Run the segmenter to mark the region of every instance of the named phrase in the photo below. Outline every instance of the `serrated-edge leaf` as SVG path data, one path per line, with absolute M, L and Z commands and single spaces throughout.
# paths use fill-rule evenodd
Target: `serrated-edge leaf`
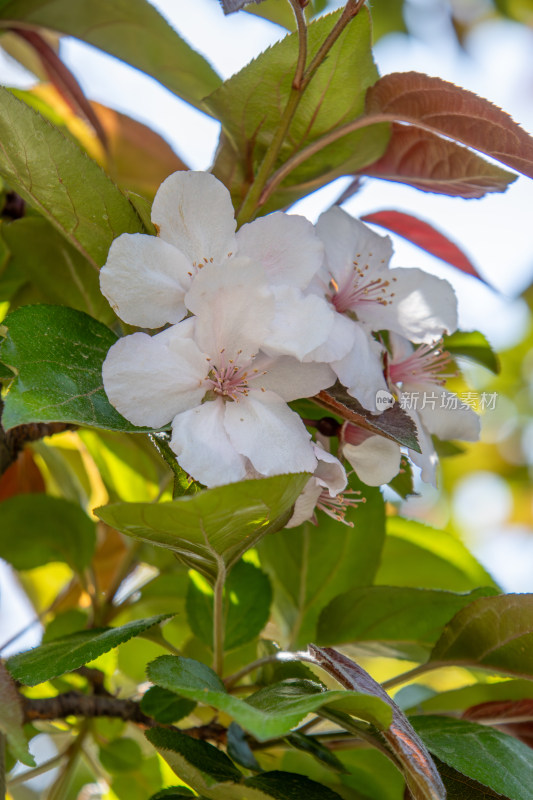
M 120 234 L 141 232 L 145 229 L 133 206 L 104 172 L 73 140 L 67 138 L 47 120 L 32 108 L 18 99 L 7 89 L 0 87 L 0 172 L 12 188 L 39 211 L 95 266 L 101 266 L 105 263 L 111 242 Z
M 132 621 L 120 627 L 110 628 L 91 629 L 63 637 L 9 658 L 6 663 L 7 668 L 13 678 L 26 686 L 33 686 L 77 669 L 119 645 L 145 632 L 155 625 L 173 616 L 173 614 L 163 614 L 148 619 Z
M 287 735 L 308 713 L 326 705 L 341 709 L 370 721 L 380 727 L 386 726 L 390 720 L 390 713 L 381 700 L 377 702 L 363 693 L 339 691 L 323 691 L 319 684 L 293 679 L 260 690 L 245 700 L 229 694 L 224 690 L 215 690 L 206 686 L 191 686 L 190 673 L 198 668 L 198 662 L 173 656 L 162 656 L 148 665 L 147 674 L 152 682 L 183 696 L 211 706 L 230 715 L 240 726 L 261 741 Z

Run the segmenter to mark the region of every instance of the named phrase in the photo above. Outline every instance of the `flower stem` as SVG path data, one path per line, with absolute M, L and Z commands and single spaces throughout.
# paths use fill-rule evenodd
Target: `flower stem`
M 236 684 L 240 680 L 248 674 L 266 664 L 284 661 L 296 661 L 300 659 L 299 654 L 286 651 L 280 651 L 260 658 L 248 664 L 238 671 L 224 679 L 224 684 L 228 690 Z
M 418 665 L 417 667 L 393 677 L 382 683 L 382 687 L 386 690 L 395 686 L 412 681 L 415 678 L 427 672 L 445 666 L 441 663 L 431 661 L 426 663 Z
M 218 571 L 216 581 L 214 587 L 214 596 L 213 600 L 214 604 L 213 617 L 213 669 L 220 677 L 223 673 L 224 659 L 224 640 L 225 636 L 224 613 L 224 587 L 227 571 L 221 558 L 218 564 Z
M 295 14 L 298 28 L 299 53 L 291 90 L 284 110 L 271 142 L 267 149 L 257 174 L 237 214 L 237 225 L 241 226 L 255 217 L 258 207 L 264 203 L 264 192 L 290 126 L 304 92 L 316 72 L 348 23 L 357 15 L 365 0 L 348 0 L 340 17 L 305 70 L 304 66 L 307 59 L 307 31 L 303 11 L 297 0 L 290 0 Z

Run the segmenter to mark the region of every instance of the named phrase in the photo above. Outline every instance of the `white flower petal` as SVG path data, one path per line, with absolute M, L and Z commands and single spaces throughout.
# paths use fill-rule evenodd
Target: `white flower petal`
M 235 482 L 246 478 L 246 460 L 235 450 L 224 428 L 225 403 L 221 398 L 203 404 L 177 415 L 173 421 L 171 446 L 176 455 L 181 466 L 194 478 L 209 487 Z
M 313 226 L 306 218 L 296 215 L 290 215 L 280 212 L 275 212 L 242 226 L 236 236 L 238 244 L 238 255 L 248 256 L 252 261 L 260 263 L 265 270 L 269 282 L 273 284 L 282 284 L 302 288 L 306 288 L 322 264 L 324 252 L 323 246 L 316 234 Z
M 389 330 L 400 334 L 417 343 L 430 343 L 441 337 L 443 333 L 451 333 L 457 328 L 457 302 L 454 290 L 448 281 L 438 278 L 419 269 L 396 268 L 391 270 L 387 279 L 391 282 L 389 288 L 394 294 L 385 305 L 374 303 L 359 304 L 357 310 L 358 318 L 373 330 Z
M 199 346 L 213 357 L 224 351 L 227 358 L 234 358 L 240 350 L 245 350 L 244 355 L 248 358 L 258 350 L 268 333 L 274 312 L 274 298 L 264 279 L 263 269 L 246 259 L 235 258 L 227 262 L 222 269 L 212 265 L 207 266 L 198 274 L 185 298 L 186 305 L 197 317 L 196 336 Z
M 348 275 L 352 273 L 355 260 L 361 269 L 368 267 L 368 271 L 381 270 L 388 265 L 392 255 L 392 244 L 389 237 L 382 237 L 374 232 L 363 223 L 354 218 L 338 207 L 334 207 L 321 215 L 318 220 L 316 226 L 318 234 L 325 246 L 327 265 L 330 273 L 340 285 Z
M 468 441 L 475 441 L 479 439 L 481 424 L 480 418 L 471 407 L 463 404 L 458 396 L 438 386 L 432 384 L 416 383 L 404 383 L 403 391 L 407 393 L 418 393 L 418 412 L 421 422 L 429 433 L 436 435 L 442 440 L 458 439 Z
M 421 469 L 421 477 L 424 482 L 437 486 L 436 476 L 438 463 L 438 457 L 429 434 L 421 422 L 417 412 L 411 411 L 409 413 L 417 427 L 417 437 L 422 452 L 418 453 L 413 450 L 409 449 L 409 456 L 413 463 Z
M 331 497 L 335 497 L 346 488 L 347 482 L 346 472 L 341 462 L 332 454 L 326 450 L 319 444 L 314 443 L 313 447 L 318 463 L 315 471 L 314 476 L 320 486 L 327 488 Z
M 307 483 L 303 491 L 298 497 L 294 506 L 293 514 L 285 527 L 289 529 L 296 527 L 313 518 L 317 502 L 322 492 L 322 488 L 319 484 L 316 478 L 312 477 Z
M 364 407 L 373 412 L 378 411 L 376 404 L 376 395 L 378 391 L 388 389 L 383 374 L 383 368 L 380 355 L 381 351 L 380 345 L 369 337 L 362 326 L 352 322 L 354 333 L 354 344 L 352 349 L 343 359 L 331 363 L 331 366 L 338 376 L 342 384 L 347 387 L 348 392 L 360 402 Z
M 229 193 L 225 186 L 212 175 L 204 172 L 180 171 L 169 176 L 160 186 L 153 202 L 151 216 L 153 222 L 159 229 L 159 234 L 162 239 L 178 248 L 194 264 L 213 262 L 219 264 L 225 261 L 230 253 L 236 250 L 234 211 Z
M 258 370 L 259 374 L 265 372 L 250 385 L 255 388 L 259 387 L 274 392 L 287 402 L 297 399 L 311 397 L 335 382 L 335 374 L 327 364 L 313 362 L 303 363 L 289 356 L 284 356 L 273 358 L 261 353 L 254 361 L 253 368 Z
M 112 242 L 106 263 L 100 272 L 100 284 L 102 292 L 118 316 L 127 323 L 141 327 L 156 328 L 166 324 L 179 322 L 187 313 L 183 300 L 191 280 L 191 264 L 179 250 L 157 237 L 143 234 L 123 234 Z
M 325 342 L 318 347 L 307 354 L 304 359 L 306 361 L 316 361 L 329 363 L 343 359 L 350 352 L 354 350 L 356 343 L 359 328 L 354 324 L 352 320 L 342 314 L 334 313 L 333 325 Z
M 112 405 L 127 419 L 136 425 L 158 428 L 166 424 L 179 412 L 200 402 L 206 390 L 202 383 L 206 373 L 205 356 L 187 335 L 180 336 L 177 330 L 180 326 L 176 325 L 171 329 L 153 337 L 143 333 L 136 333 L 118 340 L 110 349 L 103 365 L 103 380 L 106 393 Z
M 262 392 L 252 389 L 248 396 L 234 403 L 226 403 L 225 418 L 225 428 L 232 443 L 237 451 L 248 458 L 256 470 L 264 476 L 296 472 L 313 472 L 317 463 L 310 440 L 310 436 L 299 416 L 288 407 L 282 399 L 272 392 Z
M 313 294 L 305 295 L 299 289 L 288 286 L 274 286 L 272 290 L 276 301 L 274 316 L 271 323 L 271 330 L 262 342 L 262 349 L 269 354 L 280 354 L 291 355 L 301 360 L 326 342 L 334 325 L 336 313 L 330 305 L 323 299 Z
M 387 483 L 396 476 L 400 468 L 401 452 L 398 444 L 380 436 L 376 435 L 367 437 L 361 444 L 355 445 L 347 443 L 343 444 L 342 449 L 343 456 L 350 464 L 360 479 L 369 486 L 379 486 Z

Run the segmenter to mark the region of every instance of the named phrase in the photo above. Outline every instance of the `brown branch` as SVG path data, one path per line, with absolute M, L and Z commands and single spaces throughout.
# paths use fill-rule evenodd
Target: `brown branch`
M 61 422 L 52 422 L 48 423 L 30 423 L 17 426 L 5 431 L 0 424 L 0 475 L 2 475 L 17 458 L 19 454 L 26 444 L 40 439 L 49 436 L 69 430 L 75 430 L 77 426 Z M 3 409 L 3 402 L 0 398 L 0 417 Z
M 54 697 L 41 699 L 22 697 L 25 722 L 31 722 L 37 720 L 49 720 L 64 719 L 70 716 L 75 716 L 87 718 L 102 717 L 114 717 L 146 727 L 154 727 L 157 723 L 142 712 L 138 703 L 132 700 L 113 697 L 105 695 L 85 695 L 75 691 L 71 691 Z

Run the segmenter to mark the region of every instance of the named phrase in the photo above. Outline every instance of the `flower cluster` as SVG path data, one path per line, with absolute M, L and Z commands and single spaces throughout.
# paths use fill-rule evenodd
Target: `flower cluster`
M 375 397 L 385 390 L 397 397 L 403 392 L 442 390 L 448 358 L 439 345 L 440 336 L 456 329 L 456 299 L 450 284 L 418 269 L 390 268 L 392 244 L 337 207 L 323 213 L 315 227 L 303 217 L 276 212 L 245 225 L 237 232 L 229 191 L 209 173 L 179 172 L 164 180 L 152 206 L 152 219 L 159 235 L 123 234 L 114 241 L 101 274 L 101 289 L 122 321 L 141 328 L 161 329 L 153 335 L 140 331 L 124 337 L 111 347 L 103 367 L 104 386 L 111 403 L 133 424 L 158 428 L 172 424 L 171 446 L 183 468 L 196 480 L 210 487 L 248 478 L 295 472 L 317 473 L 308 491 L 314 502 L 326 491 L 333 498 L 346 486 L 343 464 L 316 445 L 300 416 L 287 403 L 314 396 L 339 380 L 353 397 L 371 413 L 379 413 Z M 347 459 L 361 479 L 372 486 L 387 482 L 399 471 L 400 445 L 348 423 L 341 428 L 339 455 Z M 434 480 L 436 457 L 430 436 L 475 440 L 479 433 L 478 418 L 471 409 L 407 411 L 415 422 L 422 453 L 410 453 L 425 480 Z

